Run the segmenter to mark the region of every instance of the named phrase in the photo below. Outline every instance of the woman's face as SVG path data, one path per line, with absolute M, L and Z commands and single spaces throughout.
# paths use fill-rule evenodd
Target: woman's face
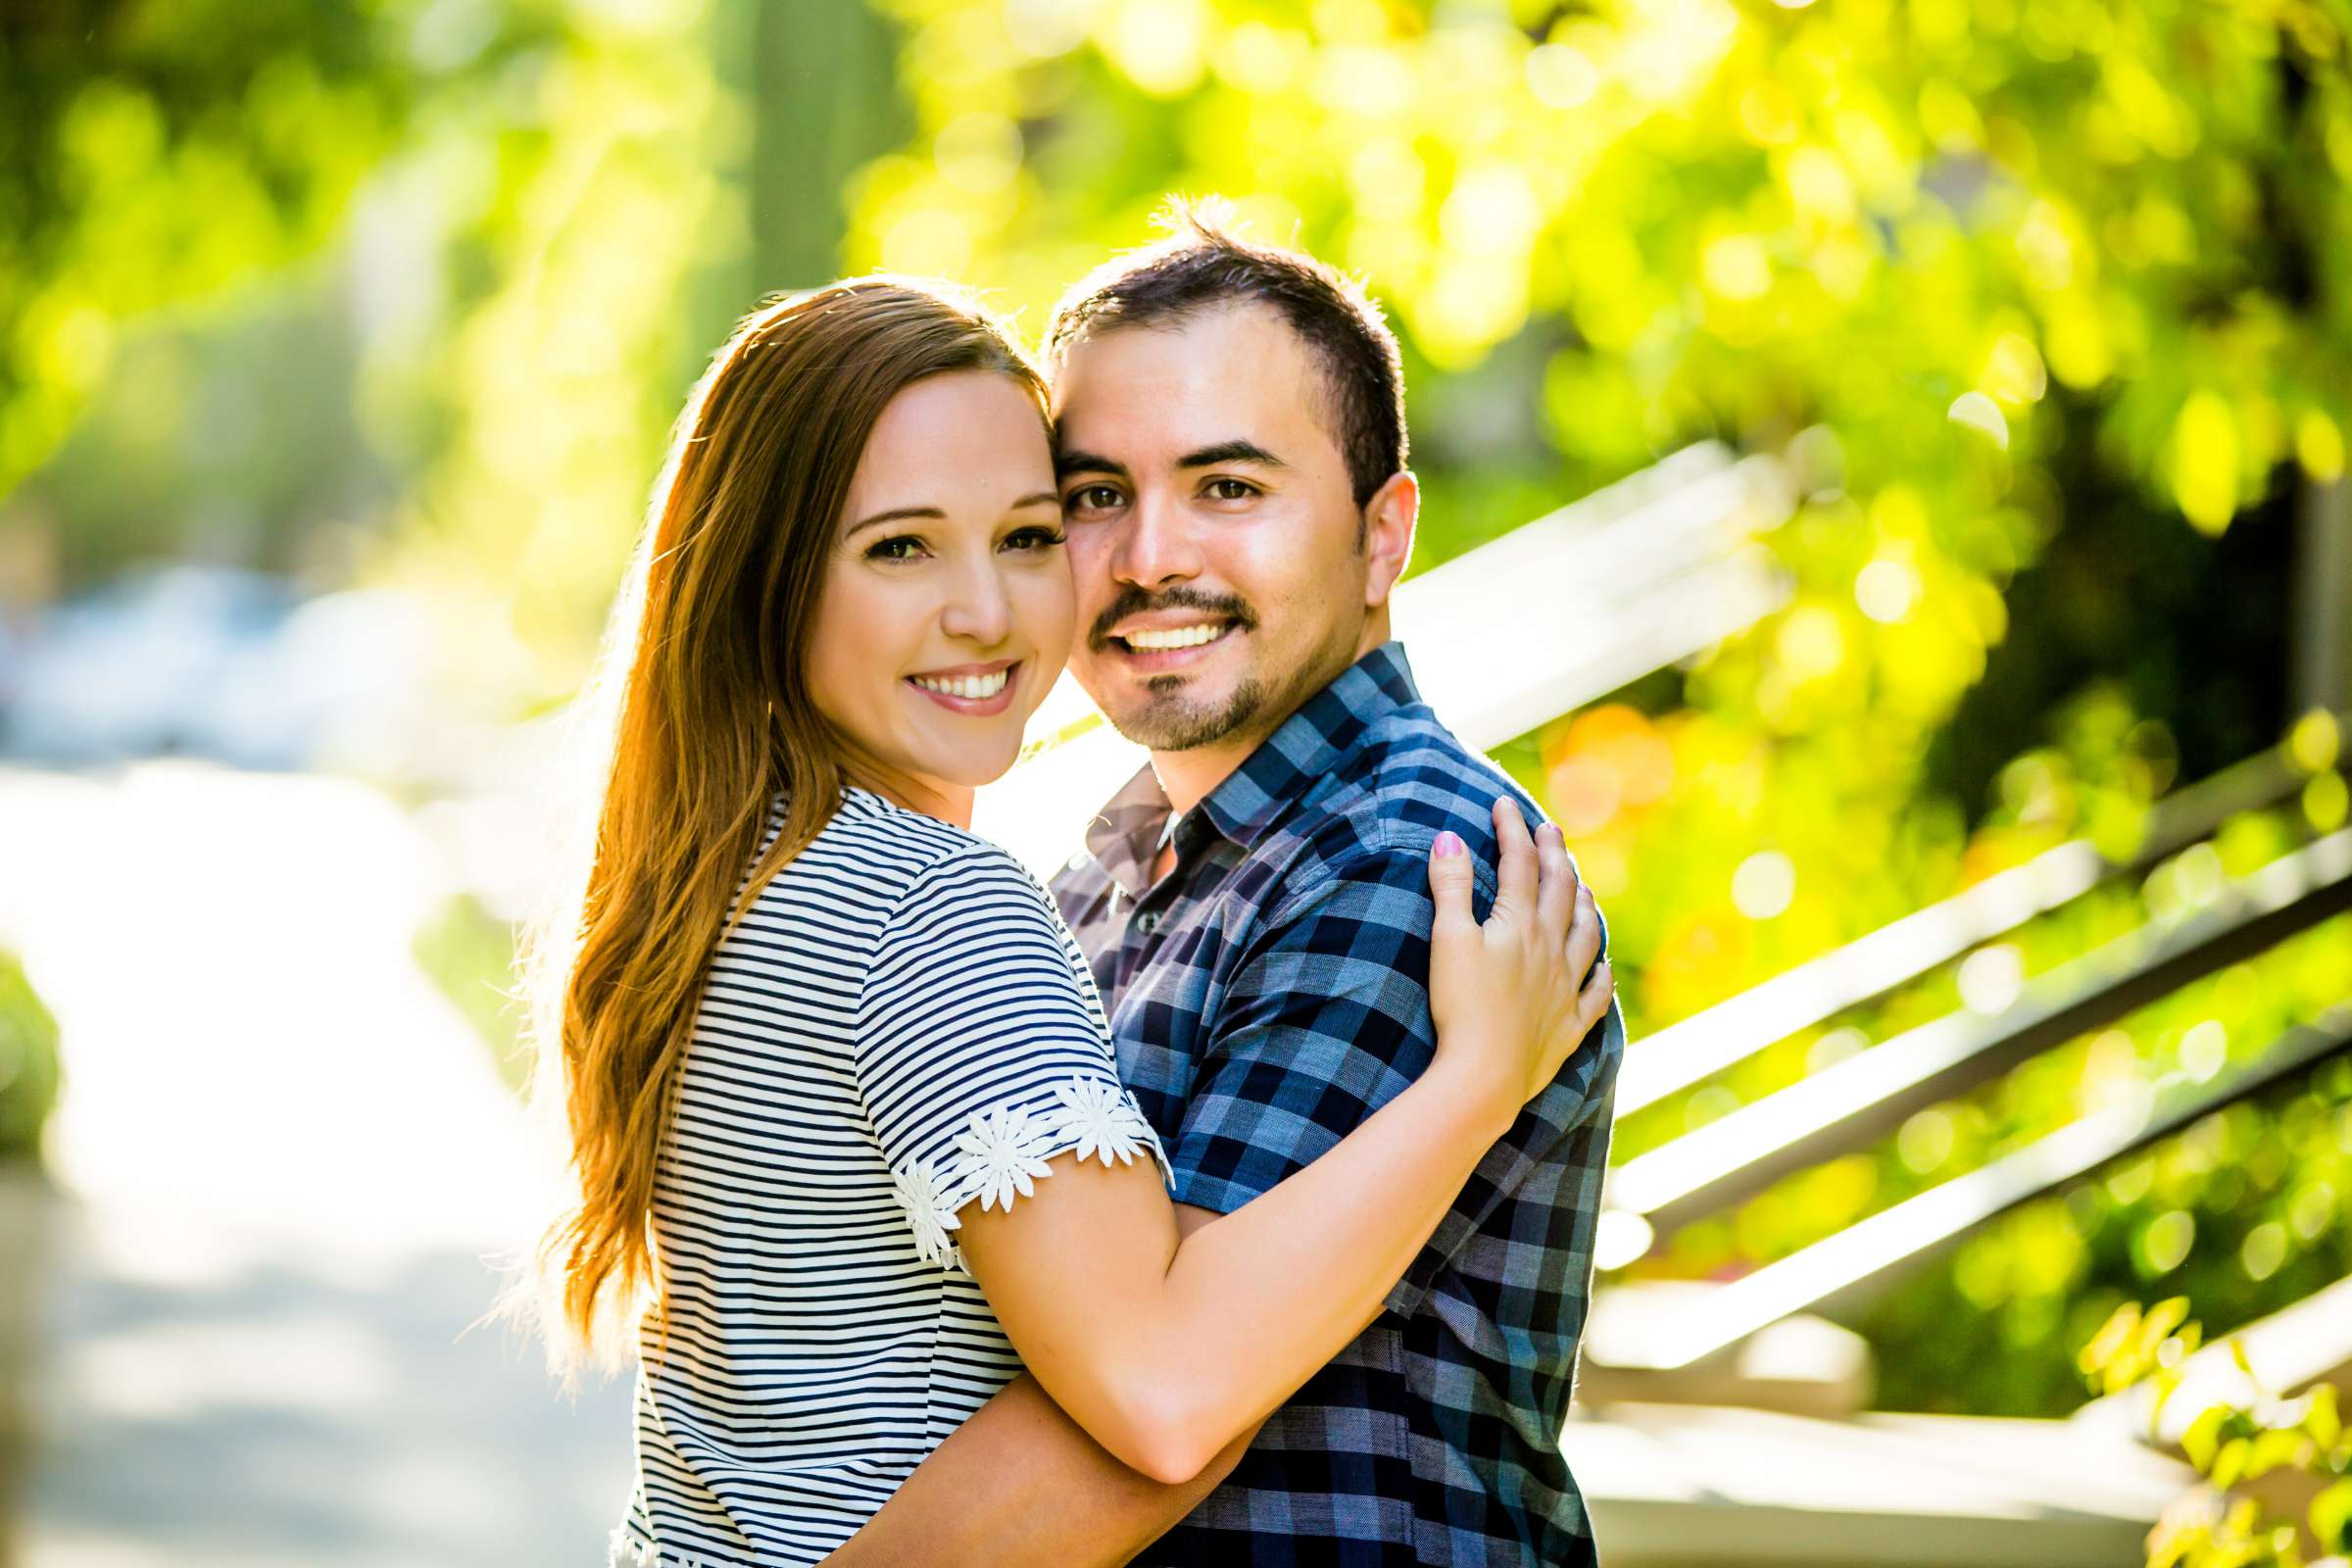
M 843 739 L 851 778 L 917 809 L 968 809 L 969 790 L 1002 776 L 1016 760 L 1025 722 L 1059 677 L 1073 636 L 1074 593 L 1062 546 L 1061 509 L 1049 445 L 1037 405 L 1017 382 L 1003 373 L 974 370 L 938 375 L 906 387 L 886 407 L 862 455 L 833 536 L 807 664 L 810 699 Z

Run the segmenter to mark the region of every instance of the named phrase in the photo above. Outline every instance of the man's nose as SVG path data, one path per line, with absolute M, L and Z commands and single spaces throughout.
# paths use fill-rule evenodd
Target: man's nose
M 941 628 L 947 635 L 991 647 L 1005 641 L 1011 629 L 1012 608 L 1001 572 L 992 554 L 988 560 L 966 565 L 956 573 L 941 612 Z
M 1196 542 L 1179 508 L 1159 497 L 1140 496 L 1125 518 L 1113 551 L 1110 567 L 1116 579 L 1141 587 L 1150 588 L 1200 576 L 1203 565 Z

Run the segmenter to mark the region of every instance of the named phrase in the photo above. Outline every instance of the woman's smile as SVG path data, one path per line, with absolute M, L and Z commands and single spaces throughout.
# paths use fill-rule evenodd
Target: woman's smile
M 1021 660 L 1002 660 L 989 662 L 957 665 L 904 677 L 906 684 L 933 702 L 955 713 L 981 717 L 1001 715 L 1011 708 Z

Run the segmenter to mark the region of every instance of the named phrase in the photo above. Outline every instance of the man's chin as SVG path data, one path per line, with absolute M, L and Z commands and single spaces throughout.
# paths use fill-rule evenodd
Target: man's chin
M 1262 709 L 1265 694 L 1261 683 L 1250 678 L 1222 697 L 1205 698 L 1191 689 L 1187 676 L 1158 676 L 1146 681 L 1147 694 L 1104 709 L 1106 719 L 1123 738 L 1153 752 L 1186 752 L 1228 742 L 1246 733 Z

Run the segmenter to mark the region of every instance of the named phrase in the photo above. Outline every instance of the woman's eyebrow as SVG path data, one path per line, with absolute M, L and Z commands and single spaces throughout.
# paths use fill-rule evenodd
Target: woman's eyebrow
M 869 527 L 888 522 L 911 519 L 945 520 L 945 513 L 938 507 L 903 507 L 876 513 L 854 523 L 844 530 L 842 537 L 846 539 Z M 1058 509 L 1061 504 L 1059 493 L 1052 491 L 1040 491 L 1023 497 L 1010 504 L 1006 511 L 1017 511 L 1036 506 L 1052 506 Z
M 842 537 L 846 539 L 866 528 L 885 522 L 916 518 L 944 520 L 945 514 L 937 507 L 906 507 L 879 512 L 854 523 L 844 530 Z

